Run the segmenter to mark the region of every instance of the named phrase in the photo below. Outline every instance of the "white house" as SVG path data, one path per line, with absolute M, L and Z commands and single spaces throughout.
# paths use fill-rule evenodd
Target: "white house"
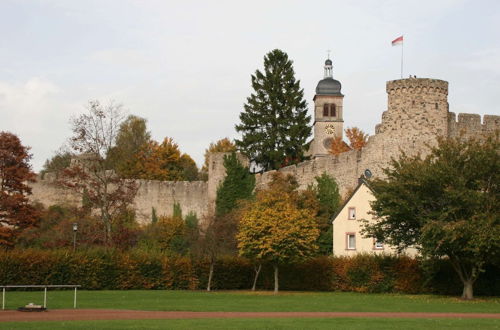
M 363 226 L 362 220 L 366 220 L 370 222 L 375 222 L 374 216 L 370 214 L 371 210 L 370 202 L 375 200 L 374 195 L 364 179 L 360 178 L 359 183 L 352 194 L 334 217 L 332 222 L 333 228 L 333 253 L 337 256 L 348 256 L 360 253 L 370 253 L 379 254 L 383 253 L 390 254 L 397 254 L 396 248 L 376 241 L 374 237 L 364 237 L 361 233 Z M 414 249 L 409 249 L 404 252 L 409 255 L 415 255 L 417 251 Z

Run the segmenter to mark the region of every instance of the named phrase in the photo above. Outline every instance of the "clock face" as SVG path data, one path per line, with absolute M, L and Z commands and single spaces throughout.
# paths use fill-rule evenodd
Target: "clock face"
M 325 132 L 327 135 L 331 135 L 335 134 L 335 127 L 331 124 L 327 124 L 325 127 Z

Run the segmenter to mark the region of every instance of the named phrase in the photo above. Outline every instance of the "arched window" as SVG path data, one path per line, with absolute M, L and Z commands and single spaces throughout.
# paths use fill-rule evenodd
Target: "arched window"
M 329 105 L 327 104 L 325 104 L 323 110 L 323 115 L 324 117 L 328 117 L 329 115 Z
M 334 104 L 330 104 L 330 115 L 331 117 L 335 117 L 337 116 L 336 111 L 336 105 Z

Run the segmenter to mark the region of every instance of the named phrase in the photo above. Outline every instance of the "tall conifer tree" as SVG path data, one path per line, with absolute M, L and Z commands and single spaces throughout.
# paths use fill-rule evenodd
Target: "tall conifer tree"
M 300 86 L 300 81 L 295 79 L 293 63 L 283 51 L 276 49 L 264 56 L 264 72 L 257 70 L 251 78 L 254 91 L 248 98 L 240 117 L 241 123 L 236 126 L 236 130 L 242 134 L 241 140 L 235 140 L 237 147 L 243 152 L 255 163 L 265 170 L 275 169 L 302 161 L 308 146 L 306 141 L 311 134 L 311 128 L 309 124 L 311 117 L 307 115 L 307 102 L 303 99 L 304 93 Z
M 216 205 L 216 216 L 222 216 L 227 214 L 237 207 L 237 202 L 240 200 L 250 199 L 253 195 L 253 191 L 255 187 L 255 176 L 250 173 L 248 167 L 244 167 L 239 161 L 235 152 L 232 153 L 224 157 L 224 164 L 226 171 L 226 176 L 224 180 L 217 190 Z

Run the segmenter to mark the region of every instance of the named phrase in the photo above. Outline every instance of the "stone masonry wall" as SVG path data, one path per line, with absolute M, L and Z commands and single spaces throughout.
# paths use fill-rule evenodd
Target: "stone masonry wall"
M 336 156 L 319 157 L 299 164 L 283 168 L 280 172 L 295 175 L 302 189 L 314 182 L 314 178 L 325 172 L 335 178 L 339 185 L 341 194 L 344 195 L 356 186 L 357 180 L 363 173 L 365 169 L 370 169 L 374 176 L 381 177 L 383 173 L 382 169 L 388 166 L 391 158 L 396 158 L 403 152 L 408 154 L 427 153 L 429 149 L 427 145 L 434 145 L 438 136 L 448 136 L 453 137 L 461 134 L 467 137 L 475 136 L 480 137 L 487 133 L 500 129 L 500 116 L 485 115 L 482 125 L 480 115 L 458 114 L 458 121 L 455 121 L 455 114 L 448 112 L 448 82 L 435 79 L 412 78 L 392 81 L 387 82 L 388 108 L 382 115 L 382 122 L 376 126 L 376 134 L 370 137 L 366 146 L 361 151 L 349 151 Z M 257 183 L 260 188 L 264 186 L 269 182 L 273 170 L 257 176 Z
M 434 79 L 411 78 L 387 82 L 388 108 L 382 115 L 382 120 L 375 130 L 376 134 L 369 138 L 366 146 L 361 151 L 349 151 L 336 156 L 325 156 L 280 169 L 281 172 L 295 175 L 302 189 L 315 182 L 314 178 L 326 172 L 335 178 L 343 195 L 356 186 L 358 178 L 366 169 L 370 169 L 374 176 L 383 176 L 382 169 L 388 166 L 391 158 L 399 156 L 403 150 L 406 154 L 427 153 L 429 145 L 434 144 L 437 136 L 450 136 L 481 137 L 488 133 L 500 129 L 500 116 L 485 115 L 482 123 L 480 115 L 470 114 L 459 114 L 457 120 L 455 114 L 448 111 L 448 82 Z M 134 204 L 139 220 L 144 223 L 150 221 L 152 208 L 156 209 L 158 215 L 172 214 L 174 201 L 180 204 L 184 214 L 194 210 L 200 219 L 214 210 L 217 189 L 225 176 L 223 161 L 225 153 L 213 153 L 209 160 L 209 181 L 183 182 L 137 181 L 140 185 Z M 55 187 L 49 177 L 32 185 L 33 191 L 32 200 L 36 200 L 47 206 L 55 204 L 80 203 L 80 198 L 68 191 Z M 274 170 L 256 176 L 257 187 L 265 186 L 269 181 Z M 248 165 L 248 160 L 240 154 L 239 159 L 243 164 Z
M 136 211 L 137 220 L 141 223 L 147 223 L 151 221 L 152 209 L 154 207 L 158 216 L 163 215 L 171 215 L 173 212 L 173 207 L 174 203 L 179 203 L 184 216 L 191 211 L 196 213 L 199 219 L 206 215 L 208 211 L 208 186 L 207 182 L 201 181 L 195 181 L 191 182 L 183 181 L 174 182 L 162 181 L 137 180 L 139 188 L 133 204 Z M 33 192 L 31 196 L 31 200 L 41 203 L 47 207 L 54 204 L 65 205 L 81 205 L 81 197 L 70 190 L 57 187 L 54 183 L 54 178 L 49 175 L 44 179 L 38 178 L 36 183 L 30 184 Z
M 449 137 L 455 137 L 462 136 L 466 138 L 477 137 L 482 137 L 485 135 L 490 134 L 496 130 L 498 130 L 500 126 L 500 116 L 490 115 L 485 115 L 483 119 L 483 123 L 481 123 L 481 116 L 477 114 L 466 114 L 462 113 L 458 115 L 458 121 L 454 112 L 450 112 L 448 116 Z

